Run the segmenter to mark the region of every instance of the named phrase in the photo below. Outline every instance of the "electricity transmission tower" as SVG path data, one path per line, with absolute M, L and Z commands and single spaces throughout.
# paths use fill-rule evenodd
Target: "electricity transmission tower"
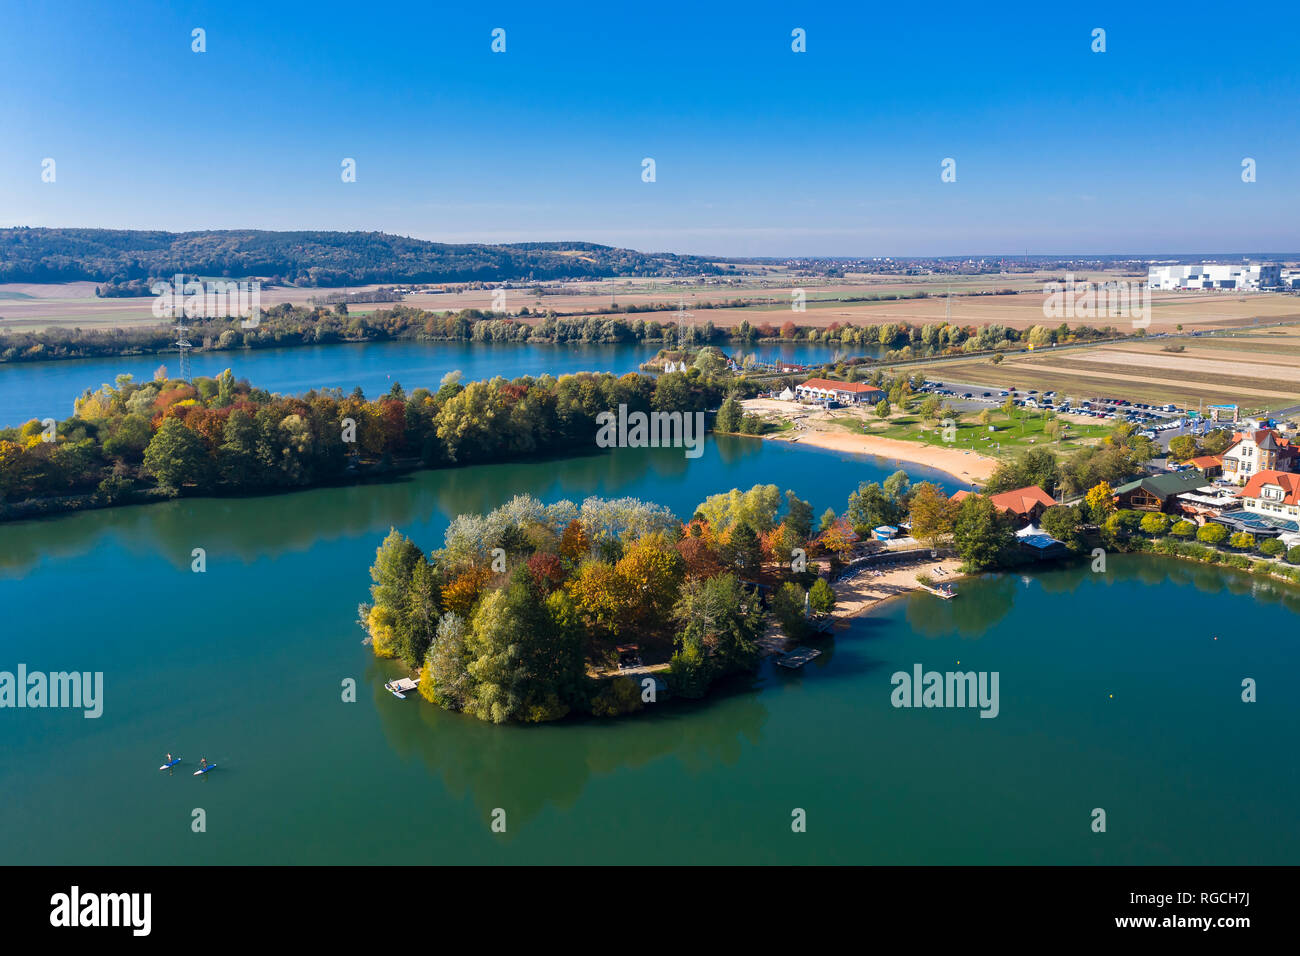
M 184 312 L 181 308 L 177 313 L 177 323 L 174 328 L 177 334 L 175 345 L 178 351 L 179 361 L 179 378 L 184 381 L 190 381 L 189 351 L 192 347 L 185 334 L 189 329 L 184 323 Z
M 686 330 L 689 324 L 690 333 L 689 338 L 691 343 L 695 342 L 696 332 L 693 313 L 687 311 L 683 295 L 679 299 L 679 306 L 676 316 L 678 343 L 678 349 L 684 351 L 688 346 Z

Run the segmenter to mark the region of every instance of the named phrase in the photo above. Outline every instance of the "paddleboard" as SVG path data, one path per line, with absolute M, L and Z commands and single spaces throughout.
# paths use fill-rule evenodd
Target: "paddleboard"
M 208 764 L 208 765 L 195 771 L 193 775 L 197 775 L 204 774 L 216 768 L 216 764 Z
M 166 763 L 159 768 L 159 770 L 165 770 L 170 768 L 174 766 L 180 762 L 181 758 L 173 758 L 170 762 Z

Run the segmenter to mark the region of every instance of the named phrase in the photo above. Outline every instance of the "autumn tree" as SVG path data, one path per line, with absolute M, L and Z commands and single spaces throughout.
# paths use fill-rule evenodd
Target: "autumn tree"
M 940 540 L 952 532 L 956 516 L 957 506 L 940 488 L 929 482 L 920 482 L 912 491 L 909 504 L 909 515 L 912 537 L 928 541 L 932 547 L 937 547 Z
M 1196 536 L 1197 540 L 1202 543 L 1212 545 L 1217 545 L 1223 543 L 1228 536 L 1227 530 L 1223 525 L 1213 522 L 1209 522 L 1197 529 Z
M 1145 515 L 1141 520 L 1140 527 L 1143 532 L 1149 535 L 1156 536 L 1164 534 L 1170 527 L 1170 517 L 1160 512 L 1153 512 Z
M 841 518 L 834 521 L 829 528 L 822 532 L 818 541 L 821 548 L 830 553 L 838 555 L 841 560 L 847 560 L 849 555 L 858 539 L 858 535 L 846 519 Z
M 491 577 L 490 569 L 482 566 L 471 566 L 453 578 L 443 590 L 442 599 L 444 609 L 463 617 L 468 618 L 475 604 Z
M 580 520 L 574 519 L 568 523 L 561 537 L 560 548 L 560 555 L 571 564 L 575 565 L 581 562 L 590 552 L 591 544 L 589 537 Z
M 1196 438 L 1191 435 L 1182 435 L 1172 438 L 1169 444 L 1169 458 L 1174 461 L 1184 461 L 1191 458 L 1196 457 L 1198 451 Z
M 628 625 L 639 624 L 653 627 L 656 622 L 666 621 L 685 575 L 685 561 L 673 543 L 662 532 L 642 537 L 628 546 L 623 556 L 615 566 L 615 571 L 622 580 L 619 589 L 628 601 L 623 614 Z
M 562 562 L 556 554 L 545 552 L 536 552 L 527 559 L 526 565 L 537 587 L 548 593 L 563 583 L 565 574 Z
M 1090 520 L 1096 524 L 1101 524 L 1115 511 L 1114 492 L 1109 483 L 1103 481 L 1091 488 L 1085 496 L 1084 503 Z
M 686 535 L 677 544 L 677 548 L 683 559 L 686 578 L 695 579 L 709 578 L 723 572 L 724 567 L 716 552 L 707 539 L 701 536 Z
M 565 589 L 583 623 L 593 632 L 599 643 L 618 634 L 620 624 L 624 621 L 631 597 L 626 588 L 626 581 L 617 571 L 613 564 L 599 560 L 589 559 L 583 563 L 565 585 Z

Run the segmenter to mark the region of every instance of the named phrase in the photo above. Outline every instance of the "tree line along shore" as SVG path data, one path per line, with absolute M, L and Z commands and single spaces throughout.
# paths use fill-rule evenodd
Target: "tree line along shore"
M 0 517 L 16 518 L 191 494 L 241 494 L 352 481 L 401 469 L 457 466 L 519 459 L 530 456 L 591 453 L 598 430 L 597 415 L 625 405 L 630 411 L 699 412 L 719 406 L 724 382 L 694 368 L 667 375 L 585 373 L 463 383 L 458 373 L 449 373 L 434 391 L 420 387 L 408 393 L 396 382 L 387 394 L 370 400 L 360 391 L 322 390 L 289 397 L 271 393 L 235 378 L 229 369 L 217 376 L 178 381 L 160 369 L 153 381 L 137 382 L 128 375 L 77 398 L 73 415 L 61 422 L 32 420 L 21 426 L 0 429 Z
M 240 317 L 186 317 L 187 328 L 199 352 L 394 341 L 525 343 L 669 343 L 687 346 L 750 344 L 765 341 L 820 343 L 844 349 L 863 348 L 882 349 L 881 362 L 976 354 L 1034 346 L 1110 340 L 1127 335 L 1110 326 L 1046 324 L 1021 330 L 997 324 L 974 326 L 943 322 L 929 323 L 831 324 L 825 327 L 767 319 L 720 328 L 710 321 L 683 323 L 665 306 L 627 306 L 598 312 L 655 313 L 663 318 L 632 318 L 621 315 L 559 315 L 550 310 L 530 312 L 526 306 L 514 315 L 476 309 L 441 312 L 396 305 L 366 314 L 350 314 L 347 304 L 304 306 L 280 303 L 261 312 L 257 326 L 248 328 Z M 40 331 L 0 331 L 0 364 L 161 353 L 175 348 L 175 330 L 161 321 L 156 325 L 108 329 L 50 328 Z M 733 308 L 752 303 L 692 303 L 692 309 Z
M 73 415 L 59 422 L 36 419 L 0 430 L 0 521 L 153 500 L 185 494 L 239 494 L 295 489 L 360 480 L 401 470 L 508 461 L 539 454 L 567 456 L 594 450 L 599 415 L 623 407 L 632 412 L 695 413 L 719 409 L 720 430 L 759 435 L 771 427 L 738 405 L 766 386 L 756 377 L 732 374 L 721 350 L 706 347 L 687 352 L 693 363 L 683 370 L 658 375 L 593 373 L 462 382 L 459 373 L 449 373 L 435 389 L 420 387 L 408 393 L 396 382 L 385 395 L 368 399 L 361 390 L 314 390 L 294 397 L 271 393 L 225 371 L 216 376 L 179 380 L 160 367 L 151 381 L 137 382 L 128 374 L 76 398 Z M 867 376 L 899 404 L 912 402 L 923 376 L 888 378 L 877 368 Z

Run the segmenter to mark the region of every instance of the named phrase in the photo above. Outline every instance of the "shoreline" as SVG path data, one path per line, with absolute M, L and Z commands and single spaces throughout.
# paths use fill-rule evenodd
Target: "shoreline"
M 950 556 L 937 559 L 926 559 L 915 565 L 885 569 L 877 576 L 868 565 L 852 582 L 832 584 L 836 591 L 837 605 L 834 616 L 836 629 L 846 628 L 852 619 L 864 616 L 888 601 L 923 589 L 915 580 L 919 574 L 929 574 L 937 585 L 958 581 L 970 576 L 960 572 L 961 559 Z
M 759 436 L 765 440 L 780 441 L 790 444 L 809 445 L 828 450 L 888 458 L 936 469 L 969 484 L 982 484 L 991 476 L 999 463 L 997 459 L 972 452 L 936 447 L 882 436 L 858 435 L 852 433 L 808 430 L 790 437 L 785 434 Z
M 929 574 L 937 585 L 957 582 L 977 576 L 960 571 L 961 560 L 953 555 L 936 559 L 926 558 L 919 563 L 884 569 L 877 576 L 868 565 L 850 582 L 836 582 L 831 585 L 836 595 L 836 609 L 830 614 L 831 626 L 824 636 L 847 629 L 854 619 L 866 616 L 891 601 L 923 589 L 915 580 L 919 574 Z M 774 656 L 787 652 L 799 643 L 798 639 L 786 635 L 778 622 L 772 620 L 764 637 L 760 639 L 761 657 Z

